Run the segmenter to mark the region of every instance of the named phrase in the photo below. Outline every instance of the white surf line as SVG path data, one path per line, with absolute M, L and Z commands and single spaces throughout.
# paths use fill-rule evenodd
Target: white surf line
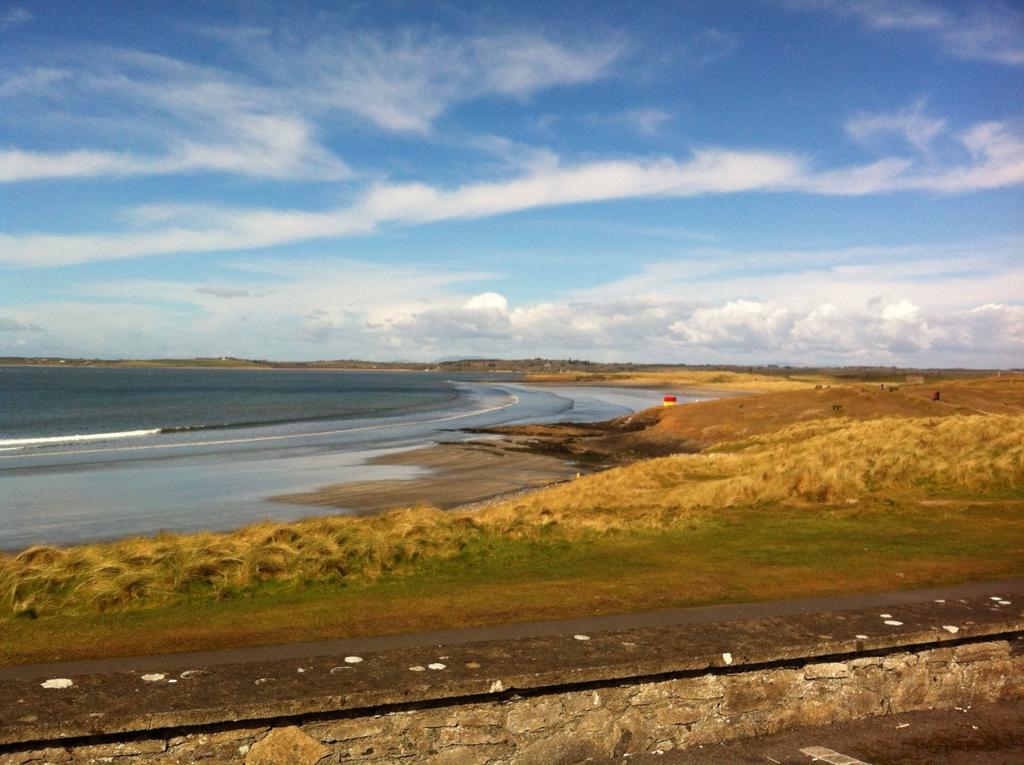
M 160 429 L 141 429 L 137 430 L 107 433 L 87 434 L 78 434 L 63 436 L 52 436 L 16 439 L 10 439 L 0 440 L 0 451 L 19 449 L 29 446 L 41 446 L 59 444 L 71 444 L 89 441 L 112 440 L 139 437 L 161 433 Z
M 302 433 L 196 442 L 100 448 L 60 452 L 36 453 L 26 453 L 15 455 L 0 455 L 0 460 L 7 460 L 25 457 L 39 457 L 118 452 L 191 447 L 213 445 L 224 445 L 304 438 L 404 427 L 450 421 L 502 410 L 520 403 L 519 397 L 511 393 L 507 393 L 513 400 L 501 405 L 439 418 L 339 429 L 309 433 Z

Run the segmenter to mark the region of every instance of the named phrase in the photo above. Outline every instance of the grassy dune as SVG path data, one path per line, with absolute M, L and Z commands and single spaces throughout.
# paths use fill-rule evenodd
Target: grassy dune
M 842 419 L 795 424 L 772 433 L 737 442 L 724 442 L 697 454 L 684 454 L 648 460 L 596 474 L 571 485 L 560 485 L 488 508 L 479 518 L 509 531 L 542 523 L 556 523 L 567 528 L 619 529 L 645 525 L 670 525 L 695 514 L 713 513 L 729 507 L 779 503 L 802 506 L 852 504 L 872 499 L 919 501 L 934 497 L 1017 497 L 1024 488 L 1024 415 L 937 417 L 933 418 L 883 418 L 865 421 Z
M 367 518 L 329 517 L 287 524 L 262 523 L 231 532 L 157 536 L 67 548 L 39 547 L 0 557 L 0 614 L 30 616 L 114 611 L 184 600 L 229 598 L 274 582 L 298 586 L 356 583 L 394 574 L 406 574 L 500 540 L 572 540 L 586 536 L 590 545 L 602 539 L 647 531 L 673 531 L 741 509 L 785 507 L 808 513 L 839 507 L 864 507 L 880 513 L 888 506 L 914 507 L 943 498 L 964 502 L 1018 502 L 1024 498 L 1024 415 L 959 415 L 943 418 L 832 419 L 798 423 L 741 441 L 721 443 L 702 452 L 642 461 L 470 511 L 442 511 L 422 506 Z
M 682 369 L 678 370 L 614 372 L 579 372 L 529 373 L 523 376 L 523 382 L 548 383 L 562 383 L 567 382 L 601 384 L 616 384 L 640 387 L 662 387 L 695 388 L 760 392 L 771 392 L 812 388 L 816 385 L 838 384 L 844 382 L 830 376 L 819 374 L 772 375 L 763 373 Z

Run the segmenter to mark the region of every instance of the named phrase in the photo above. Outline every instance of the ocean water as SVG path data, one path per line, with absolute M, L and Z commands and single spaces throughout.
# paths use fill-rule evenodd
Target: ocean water
M 380 416 L 400 416 L 411 411 L 441 408 L 459 396 L 447 376 L 435 373 L 357 372 L 317 370 L 145 369 L 0 366 L 0 448 L 31 443 L 55 443 L 78 439 L 94 440 L 142 435 L 141 431 L 164 431 L 232 428 L 294 422 Z
M 287 520 L 316 514 L 317 508 L 270 502 L 268 497 L 354 480 L 409 479 L 423 472 L 422 467 L 373 464 L 373 456 L 480 437 L 465 429 L 513 423 L 603 420 L 659 404 L 661 391 L 593 387 L 531 386 L 475 375 L 454 379 L 438 373 L 246 370 L 48 368 L 0 367 L 0 549 L 13 550 L 39 543 L 74 543 L 170 530 L 225 529 L 268 518 Z

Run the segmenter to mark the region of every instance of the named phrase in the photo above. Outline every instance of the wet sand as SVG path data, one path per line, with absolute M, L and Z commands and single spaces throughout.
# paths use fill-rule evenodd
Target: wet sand
M 326 486 L 313 491 L 280 495 L 269 498 L 276 502 L 345 509 L 356 514 L 368 514 L 393 508 L 425 504 L 447 509 L 539 487 L 573 478 L 582 470 L 563 458 L 523 451 L 513 441 L 504 439 L 463 443 L 444 443 L 424 448 L 383 455 L 371 460 L 370 464 L 420 467 L 426 471 L 423 475 L 402 479 L 354 481 Z

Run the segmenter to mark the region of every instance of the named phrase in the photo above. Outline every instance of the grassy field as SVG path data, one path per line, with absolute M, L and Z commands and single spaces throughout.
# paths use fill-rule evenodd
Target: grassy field
M 704 433 L 704 451 L 641 461 L 469 511 L 410 508 L 367 518 L 329 517 L 287 524 L 265 523 L 226 533 L 158 536 L 68 548 L 37 547 L 0 558 L 0 661 L 10 662 L 256 644 L 705 603 L 898 588 L 1024 574 L 1024 416 L 1017 383 L 995 381 L 975 389 L 973 403 L 924 409 L 930 416 L 892 415 L 893 407 L 915 414 L 933 402 L 909 394 L 904 403 L 860 389 L 836 391 L 858 405 L 811 407 L 821 392 L 771 394 L 738 399 L 681 407 L 657 422 L 656 432 Z M 735 420 L 720 439 L 696 424 L 724 417 Z

